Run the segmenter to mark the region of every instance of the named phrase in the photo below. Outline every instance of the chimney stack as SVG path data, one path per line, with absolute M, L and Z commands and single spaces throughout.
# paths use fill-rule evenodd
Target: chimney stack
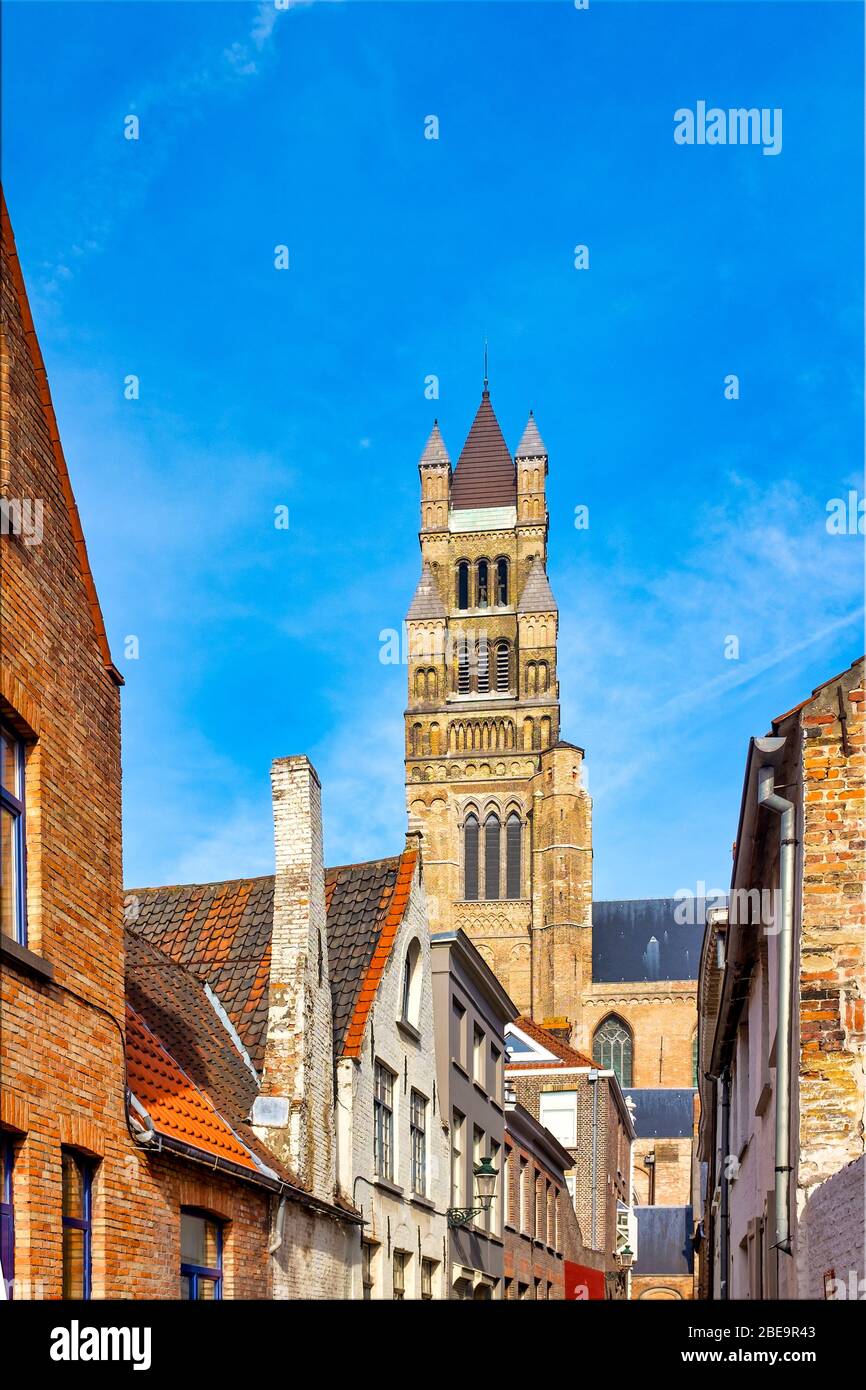
M 332 1011 L 328 966 L 320 784 L 316 771 L 304 755 L 275 760 L 271 770 L 276 857 L 267 1030 L 261 1092 L 253 1106 L 252 1121 L 260 1140 L 292 1168 L 311 1193 L 326 1200 L 334 1199 L 335 1163 L 333 1136 L 333 1066 Z

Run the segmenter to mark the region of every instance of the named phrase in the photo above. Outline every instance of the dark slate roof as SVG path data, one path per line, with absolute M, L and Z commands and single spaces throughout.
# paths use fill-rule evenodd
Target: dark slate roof
M 270 1169 L 297 1185 L 297 1178 L 260 1144 L 247 1120 L 259 1088 L 257 1080 L 205 992 L 203 984 L 198 977 L 128 928 L 125 933 L 126 996 L 130 1005 L 185 1073 L 207 1096 L 241 1141 Z
M 693 1130 L 693 1099 L 696 1092 L 690 1088 L 659 1088 L 655 1089 L 626 1089 L 623 1094 L 634 1102 L 633 1119 L 637 1138 L 672 1138 L 691 1137 Z
M 358 996 L 375 951 L 397 880 L 401 856 L 326 870 L 326 889 L 329 973 L 332 990 L 335 1056 L 340 1055 Z
M 489 400 L 489 393 L 485 390 L 478 410 L 462 450 L 452 478 L 451 505 L 453 509 L 511 506 L 516 506 L 516 468 Z
M 675 910 L 682 905 L 672 898 L 593 902 L 592 908 L 593 939 L 592 979 L 597 983 L 697 980 L 704 927 L 704 908 L 700 899 L 692 904 L 694 923 L 682 925 L 674 919 Z
M 263 1065 L 267 1015 L 273 904 L 273 876 L 214 883 L 129 890 L 127 913 L 133 933 L 154 945 L 174 961 L 188 968 L 200 981 L 208 983 L 218 997 L 259 1073 Z
M 642 1206 L 634 1207 L 638 1225 L 638 1245 L 634 1273 L 641 1275 L 688 1275 L 693 1272 L 692 1221 L 692 1207 Z

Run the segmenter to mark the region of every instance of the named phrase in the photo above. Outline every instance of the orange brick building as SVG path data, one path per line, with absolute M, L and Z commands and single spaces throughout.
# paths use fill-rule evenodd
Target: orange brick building
M 0 629 L 0 811 L 2 815 L 2 1101 L 2 1263 L 6 1292 L 18 1298 L 255 1297 L 272 1292 L 276 1273 L 283 1296 L 341 1292 L 358 1218 L 312 1192 L 260 1143 L 246 1119 L 261 1083 L 230 1021 L 206 985 L 161 951 L 131 935 L 125 950 L 121 858 L 120 677 L 113 665 L 5 204 L 2 210 L 2 625 Z M 309 1252 L 333 1251 L 327 1272 Z M 269 981 L 263 980 L 265 1015 Z

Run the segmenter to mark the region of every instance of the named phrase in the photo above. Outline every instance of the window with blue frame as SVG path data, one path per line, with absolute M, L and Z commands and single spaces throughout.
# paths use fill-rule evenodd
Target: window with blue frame
M 2 1149 L 2 1185 L 0 1207 L 0 1266 L 5 1285 L 6 1297 L 12 1299 L 14 1291 L 14 1258 L 15 1252 L 13 1175 L 15 1152 L 12 1136 L 4 1131 L 0 1136 L 0 1149 Z
M 92 1234 L 92 1186 L 93 1162 L 74 1150 L 62 1149 L 62 1200 L 63 1298 L 71 1300 L 91 1298 Z
M 185 1300 L 219 1300 L 222 1296 L 222 1277 L 223 1235 L 222 1224 L 207 1213 L 191 1209 L 181 1209 L 181 1298 Z
M 24 743 L 7 725 L 0 725 L 0 931 L 24 946 L 26 939 L 24 776 Z

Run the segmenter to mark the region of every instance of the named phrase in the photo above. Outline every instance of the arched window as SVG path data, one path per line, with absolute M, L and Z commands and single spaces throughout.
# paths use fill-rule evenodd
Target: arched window
M 496 603 L 500 606 L 507 606 L 508 602 L 508 560 L 504 557 L 500 557 L 496 562 Z
M 426 672 L 423 670 L 417 670 L 415 676 L 415 695 L 417 700 L 424 700 L 426 696 Z
M 533 721 L 532 740 L 532 744 L 533 750 L 540 750 L 542 746 L 541 730 L 541 726 L 537 721 Z
M 521 896 L 521 822 L 517 813 L 513 812 L 508 817 L 506 824 L 506 898 L 518 900 Z
M 696 1030 L 693 1036 L 692 1043 L 692 1086 L 698 1088 L 698 1032 Z
M 413 724 L 412 735 L 412 755 L 419 756 L 422 754 L 422 727 L 420 723 Z
M 538 666 L 538 686 L 539 692 L 546 692 L 549 687 L 549 668 L 547 662 L 540 662 Z
M 459 693 L 468 693 L 470 689 L 470 657 L 468 640 L 464 637 L 458 639 L 457 650 L 457 660 L 458 664 L 457 675 L 457 688 Z
M 478 900 L 479 837 L 479 823 L 477 817 L 471 813 L 466 819 L 464 827 L 464 900 Z
M 494 812 L 485 820 L 485 899 L 490 900 L 498 900 L 500 896 L 500 857 L 501 825 L 498 817 Z
M 593 1040 L 593 1057 L 602 1069 L 613 1069 L 622 1088 L 630 1088 L 633 1084 L 633 1041 L 631 1032 L 623 1021 L 615 1015 L 610 1015 L 595 1032 Z
M 481 637 L 478 642 L 477 653 L 477 690 L 481 693 L 488 693 L 490 689 L 490 669 L 488 641 L 486 637 Z
M 537 667 L 534 661 L 527 662 L 525 678 L 525 694 L 530 695 L 536 694 L 537 689 Z
M 465 610 L 469 608 L 470 567 L 468 561 L 460 561 L 457 566 L 457 605 L 458 609 Z
M 479 608 L 486 608 L 489 603 L 489 567 L 487 559 L 480 559 L 477 563 L 477 589 L 476 606 Z
M 402 987 L 402 1020 L 418 1028 L 420 1018 L 421 986 L 421 950 L 418 938 L 414 938 L 407 949 L 404 965 Z
M 507 641 L 501 641 L 496 644 L 495 651 L 495 689 L 500 692 L 507 692 L 510 686 L 510 658 L 509 645 Z

